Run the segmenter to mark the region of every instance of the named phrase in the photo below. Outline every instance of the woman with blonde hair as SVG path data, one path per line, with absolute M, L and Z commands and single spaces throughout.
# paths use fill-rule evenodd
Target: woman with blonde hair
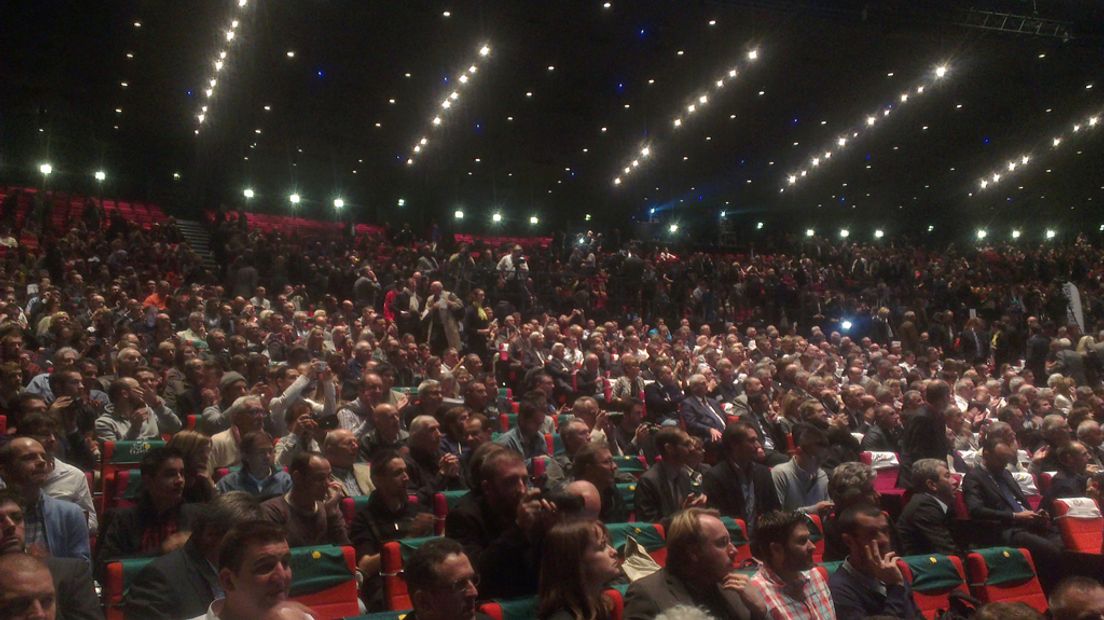
M 171 438 L 166 447 L 175 449 L 183 453 L 185 465 L 185 485 L 183 497 L 185 502 L 194 502 L 203 503 L 211 501 L 215 495 L 215 486 L 208 468 L 212 445 L 212 441 L 210 437 L 199 432 L 187 430 L 181 430 Z
M 620 575 L 620 561 L 617 553 L 610 545 L 608 532 L 603 524 L 596 520 L 579 520 L 556 524 L 544 538 L 544 548 L 556 552 L 543 554 L 539 586 L 539 607 L 538 616 L 540 620 L 606 620 L 610 617 L 611 601 L 602 593 L 607 584 Z

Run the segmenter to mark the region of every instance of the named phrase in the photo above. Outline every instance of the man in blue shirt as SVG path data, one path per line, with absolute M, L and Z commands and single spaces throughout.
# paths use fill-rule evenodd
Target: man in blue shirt
M 263 500 L 286 493 L 291 488 L 292 482 L 288 473 L 274 467 L 275 453 L 271 436 L 263 431 L 254 431 L 245 434 L 241 441 L 242 461 L 241 470 L 225 475 L 216 486 L 220 494 L 232 491 L 244 491 Z
M 843 541 L 849 552 L 843 563 L 828 580 L 837 618 L 841 620 L 860 619 L 875 615 L 886 615 L 909 620 L 920 616 L 913 600 L 909 586 L 896 562 L 898 556 L 891 550 L 888 519 L 879 508 L 870 504 L 861 504 L 847 508 L 837 519 Z
M 515 451 L 523 456 L 527 465 L 535 456 L 542 456 L 547 454 L 547 444 L 545 438 L 540 430 L 545 421 L 546 415 L 541 403 L 534 402 L 527 398 L 520 402 L 516 427 L 501 435 L 495 442 Z

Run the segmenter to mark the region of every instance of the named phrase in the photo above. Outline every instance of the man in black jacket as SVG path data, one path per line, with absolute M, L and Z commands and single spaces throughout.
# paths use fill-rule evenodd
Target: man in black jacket
M 663 460 L 650 467 L 643 475 L 638 483 L 635 498 L 635 508 L 637 520 L 654 523 L 662 521 L 682 509 L 697 506 L 704 506 L 707 500 L 706 496 L 695 490 L 686 465 L 693 443 L 687 433 L 675 427 L 664 427 L 655 434 L 655 445 Z
M 752 426 L 744 422 L 737 422 L 726 427 L 722 437 L 723 460 L 712 467 L 703 475 L 703 488 L 711 506 L 715 508 L 723 515 L 744 520 L 749 530 L 753 530 L 756 517 L 760 514 L 781 508 L 768 468 L 758 462 L 765 457 L 757 432 Z
M 648 384 L 645 388 L 645 401 L 648 419 L 653 422 L 660 423 L 668 419 L 676 418 L 680 404 L 684 396 L 683 392 L 675 379 L 673 371 L 669 365 L 662 365 L 658 371 L 657 381 Z
M 1042 500 L 1041 507 L 1053 514 L 1053 502 L 1057 499 L 1080 497 L 1091 497 L 1099 502 L 1100 496 L 1100 489 L 1089 485 L 1089 477 L 1087 473 L 1087 468 L 1090 458 L 1087 447 L 1080 441 L 1071 441 L 1057 449 L 1057 460 L 1059 464 L 1059 468 Z
M 1034 558 L 1044 589 L 1063 573 L 1061 560 L 1063 548 L 1061 537 L 1054 529 L 1045 511 L 1034 511 L 1030 509 L 1018 485 L 1006 468 L 1016 457 L 1015 449 L 1001 437 L 990 434 L 982 444 L 982 462 L 966 474 L 963 483 L 966 503 L 972 520 L 987 522 L 995 526 L 986 530 L 996 534 L 995 539 L 978 541 L 983 544 L 1028 548 Z
M 954 496 L 954 480 L 951 476 L 945 460 L 931 459 L 922 459 L 913 464 L 912 479 L 914 494 L 896 522 L 904 555 L 932 554 L 955 555 L 958 551 L 958 546 L 953 539 L 951 525 Z
M 480 493 L 469 493 L 448 513 L 445 526 L 446 536 L 459 542 L 482 578 L 482 594 L 488 598 L 505 598 L 531 595 L 536 590 L 539 570 L 540 544 L 544 529 L 555 516 L 555 507 L 546 500 L 540 499 L 539 491 L 527 489 L 528 473 L 521 455 L 509 449 L 504 449 L 489 453 L 480 466 Z
M 94 588 L 88 562 L 79 559 L 47 557 L 44 562 L 50 573 L 55 591 L 57 618 L 61 620 L 102 620 L 103 612 Z M 0 489 L 0 556 L 15 555 L 26 555 L 25 543 L 24 502 L 22 495 L 10 489 Z
M 902 439 L 898 484 L 898 488 L 910 488 L 911 465 L 922 458 L 946 459 L 951 447 L 947 438 L 946 421 L 943 413 L 951 402 L 951 388 L 946 382 L 939 380 L 929 382 L 925 389 L 925 406 L 907 418 Z
M 263 519 L 258 499 L 242 491 L 233 491 L 220 496 L 204 508 L 193 523 L 191 536 L 184 546 L 152 561 L 141 570 L 132 582 L 125 599 L 125 615 L 127 619 L 152 620 L 201 616 L 221 593 L 216 566 L 218 562 L 219 545 L 225 533 L 238 523 Z
M 880 405 L 875 410 L 874 424 L 867 429 L 861 442 L 862 451 L 879 452 L 893 452 L 898 453 L 902 450 L 900 444 L 901 428 L 900 416 L 895 407 L 888 405 Z

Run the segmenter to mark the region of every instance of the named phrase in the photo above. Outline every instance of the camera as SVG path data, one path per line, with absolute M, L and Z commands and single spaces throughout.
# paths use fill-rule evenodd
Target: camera
M 313 418 L 316 422 L 319 429 L 327 431 L 337 429 L 339 422 L 337 415 L 330 415 L 332 416 L 320 417 L 315 417 Z
M 582 496 L 560 491 L 551 491 L 543 494 L 542 498 L 555 505 L 558 511 L 562 513 L 577 513 L 583 510 L 584 506 L 584 501 Z

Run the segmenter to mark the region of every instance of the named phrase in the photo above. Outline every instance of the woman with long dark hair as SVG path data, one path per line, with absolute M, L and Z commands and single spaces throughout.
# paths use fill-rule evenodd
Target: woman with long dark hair
M 538 617 L 542 620 L 607 620 L 610 616 L 610 602 L 603 592 L 606 585 L 620 574 L 620 561 L 616 552 L 610 545 L 608 532 L 603 524 L 596 520 L 581 520 L 556 524 L 546 536 L 543 545 L 546 550 L 555 550 L 555 553 L 544 553 L 542 560 L 539 587 L 539 608 Z

